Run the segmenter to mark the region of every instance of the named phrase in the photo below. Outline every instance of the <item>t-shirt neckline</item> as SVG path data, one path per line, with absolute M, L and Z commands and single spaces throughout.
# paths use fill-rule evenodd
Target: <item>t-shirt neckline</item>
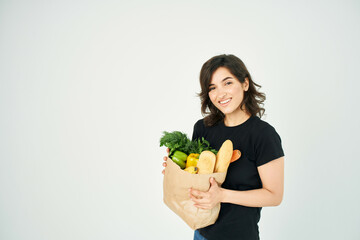
M 233 129 L 245 126 L 246 125 L 250 122 L 250 120 L 254 119 L 256 117 L 253 115 L 251 116 L 244 122 L 238 125 L 232 126 L 226 126 L 223 119 L 221 122 L 221 126 L 226 129 Z

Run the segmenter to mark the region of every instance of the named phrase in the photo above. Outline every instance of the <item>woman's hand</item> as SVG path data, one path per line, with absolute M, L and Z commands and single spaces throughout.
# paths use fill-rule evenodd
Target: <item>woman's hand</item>
M 168 156 L 164 156 L 163 160 L 164 160 L 163 164 L 161 165 L 165 168 L 167 165 L 167 163 L 166 162 L 168 158 Z M 169 155 L 170 150 L 168 147 L 167 150 L 166 150 Z M 163 175 L 165 173 L 165 169 L 163 169 L 162 172 Z
M 193 189 L 189 189 L 190 195 L 190 197 L 195 204 L 194 205 L 195 207 L 203 209 L 211 209 L 214 207 L 222 200 L 223 190 L 222 188 L 218 186 L 218 184 L 212 176 L 210 179 L 210 185 L 211 183 L 210 189 L 206 192 L 200 191 Z

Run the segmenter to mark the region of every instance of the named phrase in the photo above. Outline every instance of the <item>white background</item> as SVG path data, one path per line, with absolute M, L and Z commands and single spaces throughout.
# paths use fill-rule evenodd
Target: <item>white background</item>
M 202 64 L 214 55 L 229 53 L 236 55 L 244 61 L 255 81 L 267 95 L 265 120 L 275 127 L 282 139 L 285 156 L 285 194 L 281 206 L 263 208 L 260 225 L 260 238 L 268 240 L 339 239 L 360 239 L 359 140 L 359 111 L 358 104 L 360 49 L 360 3 L 356 1 L 136 1 L 2 1 L 0 3 L 0 239 L 9 240 L 182 239 L 192 239 L 193 231 L 162 202 L 162 159 L 166 152 L 158 144 L 163 131 L 181 130 L 191 136 L 194 123 L 201 118 L 200 102 L 196 95 L 200 90 L 198 77 Z

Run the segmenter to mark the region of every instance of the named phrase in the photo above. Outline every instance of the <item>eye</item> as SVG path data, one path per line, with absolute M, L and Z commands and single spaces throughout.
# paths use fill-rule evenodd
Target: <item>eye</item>
M 224 83 L 227 85 L 229 85 L 233 83 L 230 81 L 228 82 Z
M 210 89 L 209 87 L 209 92 L 215 89 L 215 87 L 211 87 Z

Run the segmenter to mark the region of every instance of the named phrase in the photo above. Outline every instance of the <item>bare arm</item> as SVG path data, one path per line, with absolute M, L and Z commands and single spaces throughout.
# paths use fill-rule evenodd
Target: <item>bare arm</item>
M 279 206 L 282 201 L 284 186 L 284 156 L 271 161 L 259 167 L 258 170 L 263 186 L 261 189 L 257 189 L 245 191 L 230 190 L 219 187 L 214 180 L 211 180 L 211 186 L 208 192 L 203 192 L 191 189 L 190 195 L 196 206 L 200 208 L 209 209 L 215 206 L 219 202 L 229 203 L 251 207 Z

